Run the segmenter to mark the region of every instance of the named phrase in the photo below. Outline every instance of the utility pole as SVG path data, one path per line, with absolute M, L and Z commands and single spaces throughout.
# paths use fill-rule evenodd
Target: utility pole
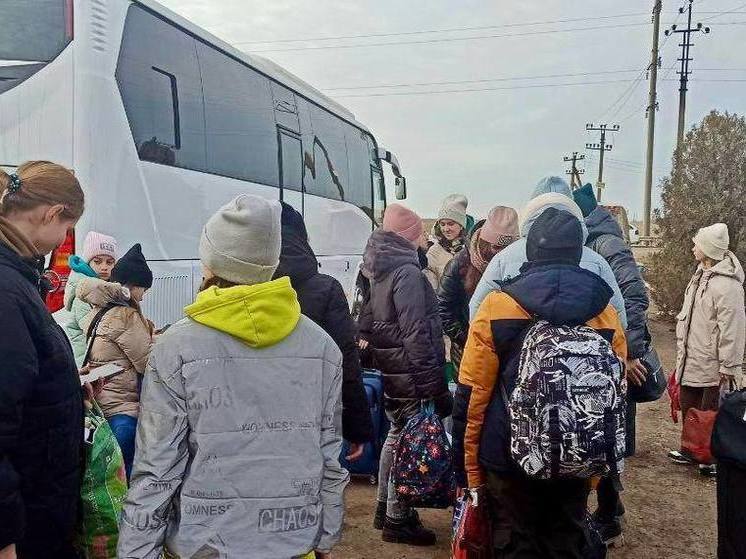
M 644 192 L 643 236 L 649 237 L 651 233 L 651 216 L 654 145 L 655 121 L 658 107 L 657 98 L 657 79 L 658 69 L 660 65 L 659 48 L 660 15 L 662 8 L 662 0 L 656 0 L 653 10 L 653 42 L 649 72 L 649 102 L 646 113 L 648 121 L 645 177 Z
M 689 0 L 686 10 L 687 14 L 687 25 L 685 29 L 680 29 L 674 24 L 670 29 L 665 31 L 666 36 L 676 33 L 683 34 L 682 42 L 678 45 L 682 48 L 681 58 L 677 59 L 681 62 L 680 70 L 677 72 L 680 76 L 678 130 L 676 148 L 679 149 L 683 140 L 685 128 L 686 94 L 688 87 L 688 76 L 692 73 L 689 69 L 689 62 L 693 60 L 690 56 L 690 48 L 695 45 L 691 42 L 691 33 L 702 32 L 707 35 L 710 31 L 710 27 L 704 27 L 702 23 L 697 23 L 695 27 L 692 27 L 692 10 L 693 0 Z M 679 13 L 683 15 L 685 8 L 679 8 Z
M 571 169 L 566 170 L 566 174 L 570 175 L 571 178 L 570 185 L 573 190 L 577 185 L 578 187 L 582 186 L 582 182 L 579 176 L 585 173 L 585 169 L 578 169 L 577 162 L 585 159 L 585 155 L 577 152 L 573 152 L 571 156 L 564 156 L 564 162 L 571 162 Z
M 586 124 L 586 131 L 600 131 L 600 139 L 599 143 L 586 143 L 586 149 L 594 151 L 599 151 L 599 169 L 597 183 L 597 201 L 601 203 L 602 192 L 605 187 L 603 180 L 603 169 L 605 152 L 612 150 L 612 145 L 606 143 L 606 132 L 611 131 L 615 132 L 620 130 L 620 126 L 617 124 L 610 125 L 606 124 L 600 124 L 597 126 L 591 123 Z

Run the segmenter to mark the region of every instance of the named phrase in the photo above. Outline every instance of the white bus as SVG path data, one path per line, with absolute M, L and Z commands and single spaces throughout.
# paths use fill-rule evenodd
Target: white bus
M 145 312 L 159 325 L 177 321 L 201 282 L 197 251 L 202 226 L 213 212 L 240 192 L 285 200 L 303 213 L 322 271 L 336 277 L 353 299 L 365 243 L 387 204 L 381 161 L 389 162 L 396 177 L 398 199 L 406 196 L 406 184 L 394 155 L 378 146 L 374 137 L 348 110 L 268 60 L 244 54 L 151 0 L 1 0 L 0 11 L 0 166 L 12 168 L 27 160 L 48 159 L 73 169 L 86 191 L 86 211 L 76 230 L 51 258 L 49 274 L 58 288 L 48 301 L 51 311 L 61 308 L 69 254 L 74 253 L 90 229 L 116 236 L 122 249 L 140 241 L 157 279 L 145 302 Z

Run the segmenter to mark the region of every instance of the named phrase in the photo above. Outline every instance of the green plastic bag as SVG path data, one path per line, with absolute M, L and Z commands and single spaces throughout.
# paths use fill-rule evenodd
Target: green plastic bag
M 119 521 L 127 488 L 123 457 L 117 441 L 99 405 L 94 400 L 92 408 L 86 411 L 85 420 L 86 439 L 84 443 L 85 459 L 85 470 L 81 485 L 81 519 L 78 540 L 79 546 L 86 559 L 116 559 Z

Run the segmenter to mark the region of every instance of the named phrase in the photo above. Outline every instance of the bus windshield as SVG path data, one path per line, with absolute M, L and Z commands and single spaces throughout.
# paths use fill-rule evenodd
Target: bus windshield
M 1 0 L 0 5 L 0 21 L 2 21 L 2 32 L 0 32 L 0 62 L 48 62 L 55 58 L 72 39 L 72 0 Z

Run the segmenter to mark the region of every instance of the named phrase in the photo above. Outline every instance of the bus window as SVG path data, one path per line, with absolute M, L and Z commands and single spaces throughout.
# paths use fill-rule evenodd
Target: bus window
M 345 123 L 338 118 L 318 107 L 309 105 L 311 120 L 313 128 L 313 137 L 309 138 L 311 145 L 304 145 L 304 163 L 309 171 L 304 174 L 305 193 L 335 200 L 347 200 L 346 194 L 348 182 L 348 165 L 344 129 Z
M 385 185 L 383 175 L 379 167 L 370 166 L 373 191 L 373 211 L 375 223 L 379 226 L 383 224 L 383 216 L 386 205 Z
M 345 134 L 349 166 L 350 178 L 346 194 L 346 200 L 354 204 L 365 212 L 373 220 L 373 203 L 371 185 L 369 150 L 365 132 L 345 123 L 346 130 Z
M 2 27 L 0 34 L 0 93 L 10 90 L 40 70 L 60 53 L 72 39 L 72 12 L 71 3 L 67 0 L 1 0 L 0 5 L 0 20 Z
M 116 77 L 131 130 L 141 159 L 196 170 L 206 171 L 205 154 L 204 112 L 202 94 L 202 83 L 194 38 L 136 6 L 131 6 L 127 15 L 117 69 Z
M 10 61 L 49 62 L 57 56 L 72 39 L 71 18 L 71 3 L 66 0 L 3 0 L 0 4 L 0 21 L 2 21 L 2 30 L 0 34 L 0 60 Z
M 277 163 L 277 138 L 269 80 L 252 69 L 206 45 L 198 43 L 198 56 L 203 79 L 206 131 L 207 171 L 216 174 L 279 187 L 279 173 Z
M 294 93 L 289 89 L 275 82 L 271 82 L 271 87 L 274 105 L 274 115 L 276 124 L 296 133 L 300 133 L 298 110 Z
M 283 190 L 289 190 L 302 192 L 303 166 L 301 144 L 300 138 L 294 134 L 279 128 L 281 167 L 281 183 Z

